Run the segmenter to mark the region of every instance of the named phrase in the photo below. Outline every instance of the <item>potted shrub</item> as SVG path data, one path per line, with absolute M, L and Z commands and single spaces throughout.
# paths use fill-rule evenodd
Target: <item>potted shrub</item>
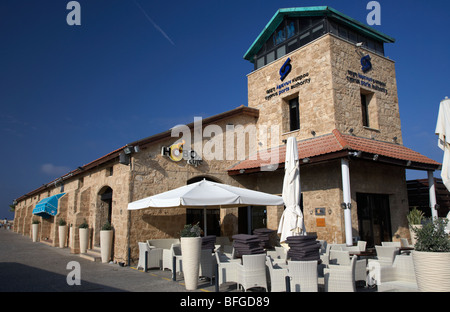
M 434 292 L 450 292 L 450 239 L 445 230 L 448 219 L 436 218 L 433 220 L 429 220 L 420 228 L 414 229 L 416 240 L 415 249 L 412 254 L 417 283 L 419 291 Z
M 83 222 L 79 227 L 79 231 L 80 249 L 80 253 L 86 253 L 87 251 L 89 239 L 89 226 L 85 218 Z
M 409 225 L 411 241 L 412 245 L 415 245 L 416 239 L 415 235 L 415 231 L 414 229 L 422 227 L 422 222 L 424 218 L 424 216 L 423 212 L 414 207 L 408 214 L 407 216 L 407 220 Z
M 113 228 L 110 222 L 108 220 L 102 227 L 100 234 L 100 236 L 101 258 L 103 263 L 107 263 L 110 260 L 111 256 L 112 245 L 113 233 Z
M 198 283 L 199 272 L 199 268 L 201 252 L 202 238 L 200 237 L 201 233 L 201 230 L 198 223 L 194 225 L 185 225 L 180 234 L 181 246 L 183 269 L 183 273 L 185 282 L 185 286 L 187 290 L 193 290 L 197 289 Z
M 32 240 L 33 242 L 37 242 L 39 226 L 40 221 L 37 219 L 33 218 L 32 223 Z
M 59 228 L 59 246 L 60 248 L 64 248 L 65 246 L 67 235 L 67 225 L 66 221 L 62 218 L 60 218 L 58 222 Z

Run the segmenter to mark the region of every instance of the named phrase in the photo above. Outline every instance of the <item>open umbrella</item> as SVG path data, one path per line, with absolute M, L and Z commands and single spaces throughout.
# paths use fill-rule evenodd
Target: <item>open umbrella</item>
M 439 136 L 438 145 L 444 152 L 444 156 L 442 165 L 441 176 L 444 184 L 450 192 L 450 174 L 449 170 L 450 160 L 450 101 L 447 96 L 440 104 L 439 113 L 435 133 Z
M 135 201 L 128 204 L 128 210 L 133 210 L 147 208 L 199 208 L 199 209 L 235 207 L 257 205 L 255 206 L 278 205 L 283 205 L 283 199 L 279 196 L 232 186 L 205 180 L 190 184 L 162 193 Z M 205 227 L 204 231 L 206 236 L 207 231 Z
M 287 141 L 285 167 L 285 174 L 283 182 L 283 186 L 282 197 L 286 207 L 280 221 L 278 231 L 281 235 L 280 242 L 285 242 L 287 237 L 301 234 L 306 234 L 303 218 L 303 215 L 300 209 L 301 189 L 300 182 L 299 159 L 296 139 L 290 136 Z

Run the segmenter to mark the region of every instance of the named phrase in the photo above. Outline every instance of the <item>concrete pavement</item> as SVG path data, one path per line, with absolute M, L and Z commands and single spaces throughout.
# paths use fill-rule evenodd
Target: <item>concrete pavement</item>
M 68 248 L 52 247 L 44 243 L 34 242 L 30 238 L 6 229 L 0 229 L 0 292 L 186 292 L 183 282 L 182 276 L 177 275 L 177 281 L 172 281 L 170 271 L 163 271 L 156 269 L 149 270 L 145 273 L 132 267 L 121 267 L 117 264 L 94 262 L 83 258 L 76 254 L 71 254 Z M 214 285 L 210 285 L 209 281 L 200 281 L 196 292 L 215 292 Z M 67 265 L 72 261 L 79 263 L 79 269 L 75 266 Z M 80 277 L 80 285 L 75 284 L 77 276 Z M 67 282 L 68 276 L 72 286 Z

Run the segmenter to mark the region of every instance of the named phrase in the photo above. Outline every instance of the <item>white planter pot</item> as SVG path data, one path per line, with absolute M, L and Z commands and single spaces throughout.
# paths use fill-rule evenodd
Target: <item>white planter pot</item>
M 426 252 L 414 251 L 412 253 L 417 283 L 419 291 L 428 292 L 450 292 L 450 252 Z
M 414 231 L 412 230 L 415 228 L 420 228 L 423 226 L 418 224 L 416 225 L 410 225 L 410 232 L 411 240 L 411 244 L 414 246 L 416 242 L 416 235 Z
M 79 232 L 80 248 L 80 253 L 85 253 L 87 252 L 89 237 L 89 228 L 79 228 Z
M 59 226 L 59 246 L 60 248 L 64 248 L 66 244 L 67 234 L 67 225 L 63 225 L 65 226 Z
M 106 263 L 110 260 L 111 256 L 112 245 L 113 231 L 111 230 L 103 230 L 101 231 L 100 232 L 100 239 L 101 253 L 102 263 Z
M 32 224 L 32 240 L 33 242 L 37 242 L 38 235 L 39 225 L 40 224 Z
M 201 254 L 202 237 L 181 237 L 182 266 L 185 283 L 185 288 L 188 290 L 196 290 L 198 285 L 199 271 L 200 258 Z

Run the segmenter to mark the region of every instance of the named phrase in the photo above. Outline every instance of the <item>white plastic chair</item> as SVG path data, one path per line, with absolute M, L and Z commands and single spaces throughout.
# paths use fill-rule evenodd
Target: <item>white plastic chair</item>
M 144 270 L 151 268 L 155 268 L 156 267 L 161 268 L 162 262 L 162 257 L 163 249 L 159 248 L 150 248 L 147 243 L 143 242 L 138 242 L 139 250 L 139 260 L 138 264 L 137 269 L 141 268 Z M 145 252 L 147 252 L 147 265 L 145 265 Z
M 288 271 L 286 267 L 282 267 L 278 264 L 273 262 L 272 258 L 270 256 L 266 256 L 266 265 L 269 271 L 270 283 L 269 281 L 270 287 L 270 291 L 273 292 L 285 292 L 286 290 L 286 279 L 285 279 L 288 274 Z
M 266 254 L 258 254 L 254 255 L 242 255 L 242 264 L 237 263 L 238 285 L 241 285 L 245 291 L 250 288 L 257 287 L 263 287 L 267 292 L 266 266 L 265 264 L 266 260 Z
M 357 257 L 353 256 L 351 260 L 350 265 L 334 265 L 330 264 L 325 270 L 324 268 L 325 290 L 327 292 L 356 292 L 355 279 L 355 272 Z
M 313 261 L 288 261 L 288 274 L 290 278 L 290 288 L 291 292 L 318 292 L 318 270 L 317 268 L 318 264 L 317 259 Z

